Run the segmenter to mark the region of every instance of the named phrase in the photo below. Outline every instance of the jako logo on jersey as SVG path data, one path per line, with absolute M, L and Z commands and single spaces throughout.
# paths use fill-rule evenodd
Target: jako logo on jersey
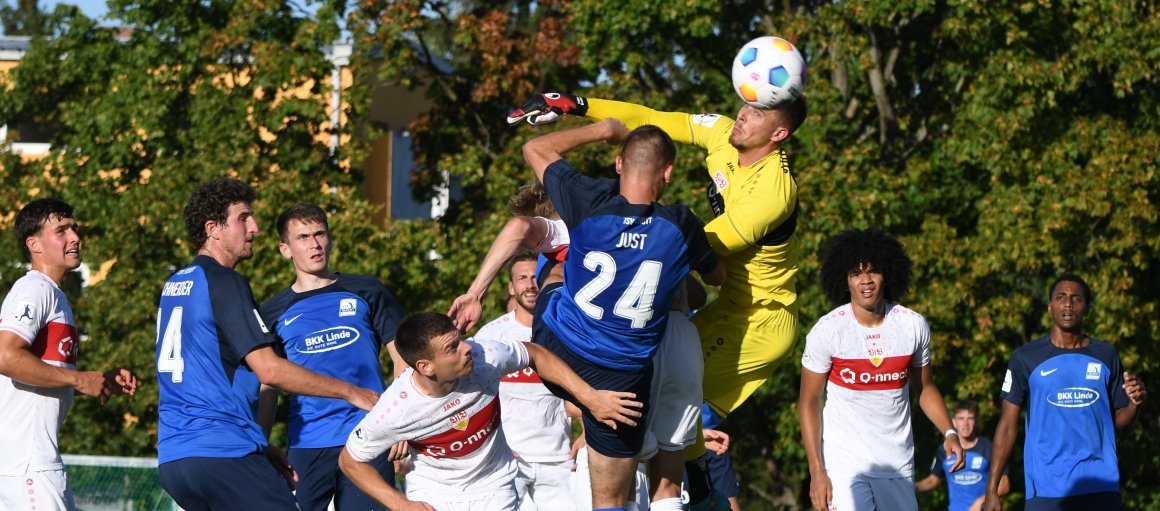
M 457 398 L 453 401 L 445 404 L 443 408 L 444 412 L 449 411 L 461 403 L 461 398 Z
M 357 300 L 352 298 L 346 298 L 341 300 L 340 299 L 339 310 L 339 317 L 354 316 L 357 312 Z
M 1100 397 L 1099 392 L 1093 389 L 1080 387 L 1068 387 L 1047 396 L 1047 401 L 1055 406 L 1069 408 L 1078 408 L 1090 406 L 1097 402 Z
M 1086 375 L 1086 379 L 1091 380 L 1099 380 L 1101 377 L 1101 364 L 1097 362 L 1098 363 L 1089 363 L 1087 368 Z
M 356 342 L 360 337 L 359 331 L 351 327 L 341 326 L 322 330 L 304 337 L 303 341 L 304 347 L 298 351 L 301 353 L 320 353 L 342 348 Z

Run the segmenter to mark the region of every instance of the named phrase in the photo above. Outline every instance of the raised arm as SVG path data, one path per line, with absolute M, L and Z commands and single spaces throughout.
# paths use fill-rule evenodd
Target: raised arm
M 540 217 L 517 216 L 510 219 L 497 236 L 484 258 L 480 268 L 468 291 L 454 300 L 447 314 L 463 334 L 469 331 L 478 323 L 481 316 L 483 297 L 505 264 L 518 250 L 521 246 L 531 249 L 539 245 L 548 234 L 548 221 Z
M 1123 372 L 1124 380 L 1123 387 L 1129 399 L 1128 405 L 1114 410 L 1114 422 L 1117 428 L 1124 428 L 1132 424 L 1137 412 L 1138 406 L 1143 403 L 1147 396 L 1147 393 L 1143 383 L 1140 379 L 1128 372 Z
M 623 123 L 614 119 L 607 119 L 598 123 L 583 126 L 554 132 L 533 139 L 526 143 L 523 148 L 524 159 L 533 169 L 539 181 L 543 182 L 544 174 L 549 165 L 561 159 L 565 153 L 586 144 L 600 141 L 604 141 L 611 144 L 617 144 L 627 136 L 628 131 Z

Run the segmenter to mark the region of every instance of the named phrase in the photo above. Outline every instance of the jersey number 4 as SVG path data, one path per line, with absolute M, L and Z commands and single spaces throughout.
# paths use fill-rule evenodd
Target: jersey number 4
M 158 350 L 157 369 L 158 373 L 171 373 L 171 380 L 174 384 L 183 382 L 184 361 L 181 355 L 182 347 L 182 335 L 181 330 L 183 311 L 183 307 L 174 307 L 160 339 L 160 346 Z M 158 320 L 158 332 L 162 331 L 160 324 L 163 310 L 159 309 Z
M 613 313 L 617 316 L 630 320 L 632 328 L 642 328 L 653 318 L 654 312 L 653 307 L 656 291 L 664 264 L 654 260 L 644 260 L 630 283 L 613 307 Z M 598 274 L 575 294 L 575 300 L 580 308 L 593 319 L 602 320 L 604 313 L 604 308 L 592 302 L 615 281 L 617 270 L 615 259 L 607 253 L 598 251 L 590 251 L 583 260 L 584 267 Z

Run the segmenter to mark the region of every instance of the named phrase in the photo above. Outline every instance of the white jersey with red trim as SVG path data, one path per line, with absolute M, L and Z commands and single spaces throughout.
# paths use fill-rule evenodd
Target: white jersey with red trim
M 41 387 L 24 384 L 0 374 L 0 428 L 4 433 L 0 438 L 0 476 L 19 476 L 29 472 L 65 469 L 59 454 L 58 438 L 59 428 L 71 405 L 73 391 L 72 387 Z M 0 308 L 0 330 L 12 332 L 29 343 L 31 352 L 46 364 L 75 370 L 80 340 L 76 330 L 72 312 L 64 293 L 49 277 L 33 269 L 15 282 Z
M 528 367 L 519 371 L 505 375 L 501 381 L 499 389 L 505 438 L 517 456 L 528 462 L 558 462 L 570 459 L 571 422 L 566 414 L 563 401 L 550 392 L 534 369 Z M 480 328 L 473 339 L 478 341 L 499 340 L 525 342 L 531 341 L 532 328 L 521 324 L 516 320 L 514 310 L 492 321 Z
M 927 365 L 930 360 L 930 331 L 924 317 L 901 305 L 887 304 L 884 322 L 872 328 L 862 326 L 855 320 L 851 305 L 846 303 L 819 319 L 808 335 L 802 361 L 803 368 L 819 374 L 828 374 L 822 426 L 823 460 L 827 470 L 873 477 L 909 477 L 913 475 L 913 441 L 908 383 L 912 369 Z
M 503 375 L 527 367 L 530 361 L 528 353 L 522 343 L 511 341 L 466 341 L 472 345 L 473 369 L 471 374 L 459 380 L 456 390 L 441 398 L 427 397 L 413 384 L 414 370 L 408 367 L 381 396 L 377 404 L 356 427 L 347 440 L 346 449 L 356 461 L 370 462 L 399 441 L 407 440 L 415 460 L 415 469 L 408 477 L 408 491 L 480 494 L 511 489 L 516 472 L 515 460 L 506 444 L 500 422 L 499 382 Z

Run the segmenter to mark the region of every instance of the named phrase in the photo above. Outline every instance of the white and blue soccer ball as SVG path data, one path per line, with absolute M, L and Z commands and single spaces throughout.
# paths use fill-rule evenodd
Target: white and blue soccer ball
M 774 108 L 796 100 L 801 94 L 806 84 L 806 64 L 801 54 L 794 45 L 784 39 L 771 36 L 765 36 L 754 39 L 743 46 L 734 59 L 732 71 L 732 78 L 734 89 L 747 104 L 762 109 Z

